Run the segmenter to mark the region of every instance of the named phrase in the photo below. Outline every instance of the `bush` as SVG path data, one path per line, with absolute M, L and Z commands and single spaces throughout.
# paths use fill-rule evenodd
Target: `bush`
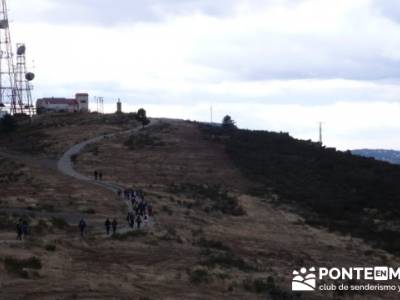
M 248 272 L 251 271 L 255 271 L 256 269 L 252 266 L 250 265 L 241 258 L 235 255 L 231 252 L 219 253 L 214 253 L 210 252 L 208 257 L 200 263 L 203 265 L 210 267 L 214 267 L 219 266 L 225 268 L 236 268 L 242 271 Z
M 165 205 L 164 204 L 161 208 L 161 212 L 162 211 L 166 213 L 170 216 L 174 215 L 173 214 L 173 212 L 170 207 L 169 207 Z
M 122 241 L 127 240 L 131 238 L 138 238 L 142 237 L 147 236 L 147 232 L 145 231 L 139 230 L 135 230 L 133 231 L 129 231 L 125 233 L 116 233 L 112 235 L 112 239 L 118 240 Z
M 168 241 L 175 241 L 179 243 L 181 243 L 183 242 L 181 238 L 178 234 L 175 227 L 171 226 L 172 225 L 167 225 L 166 227 L 165 225 L 165 230 L 163 230 L 161 235 L 160 238 L 161 240 Z
M 0 183 L 13 183 L 17 182 L 23 177 L 24 173 L 19 170 L 24 166 L 21 164 L 16 163 L 8 159 L 1 159 L 0 157 Z
M 17 127 L 17 123 L 16 119 L 12 116 L 8 114 L 7 114 L 2 118 L 0 120 L 0 132 L 9 133 L 15 131 Z
M 60 218 L 53 218 L 52 217 L 51 222 L 53 226 L 54 227 L 58 229 L 65 229 L 69 227 L 69 225 L 64 219 Z
M 16 221 L 11 217 L 7 215 L 1 215 L 0 218 L 0 229 L 3 230 L 14 230 L 16 226 Z
M 41 219 L 40 219 L 37 224 L 34 228 L 35 233 L 40 234 L 42 234 L 48 230 L 48 225 L 46 221 Z
M 190 270 L 188 273 L 190 282 L 195 284 L 208 283 L 211 281 L 210 275 L 207 269 L 201 268 L 195 268 L 194 270 Z
M 222 123 L 222 128 L 225 129 L 235 129 L 237 128 L 235 124 L 235 121 L 228 115 L 227 115 L 223 118 Z
M 196 244 L 200 246 L 200 247 L 211 248 L 224 251 L 230 251 L 230 248 L 222 243 L 221 241 L 209 240 L 208 240 L 204 238 L 200 238 L 197 242 Z
M 164 143 L 157 137 L 152 136 L 147 133 L 138 133 L 140 134 L 135 134 L 130 136 L 125 142 L 124 145 L 128 147 L 131 150 L 139 150 L 143 149 L 147 147 L 160 147 L 164 145 Z
M 56 245 L 50 244 L 49 244 L 45 246 L 46 251 L 53 252 L 56 250 Z
M 90 209 L 85 209 L 81 212 L 83 213 L 88 214 L 94 214 L 97 212 L 92 208 L 88 208 Z
M 145 126 L 149 124 L 150 122 L 148 118 L 147 117 L 146 111 L 142 108 L 140 109 L 139 109 L 136 116 L 137 116 L 137 119 L 140 123 L 141 121 L 142 126 Z
M 276 286 L 273 277 L 268 277 L 267 279 L 263 279 L 259 278 L 256 279 L 248 278 L 243 281 L 243 287 L 245 290 L 259 294 L 265 294 L 269 295 L 270 299 L 275 300 L 285 300 L 300 299 L 302 294 L 290 294 Z
M 196 207 L 201 207 L 204 211 L 208 212 L 217 211 L 221 212 L 225 214 L 236 216 L 241 216 L 245 214 L 245 210 L 243 208 L 240 204 L 237 198 L 230 196 L 227 191 L 218 185 L 200 185 L 188 183 L 183 184 L 174 184 L 169 186 L 168 191 L 175 194 L 182 194 L 188 197 L 192 198 L 196 200 L 196 202 L 190 206 L 191 208 Z
M 4 265 L 7 271 L 7 272 L 15 274 L 23 278 L 28 278 L 28 274 L 26 270 L 24 269 L 35 269 L 37 270 L 42 268 L 42 265 L 40 259 L 36 257 L 32 257 L 27 259 L 17 259 L 12 257 L 8 257 L 4 259 Z

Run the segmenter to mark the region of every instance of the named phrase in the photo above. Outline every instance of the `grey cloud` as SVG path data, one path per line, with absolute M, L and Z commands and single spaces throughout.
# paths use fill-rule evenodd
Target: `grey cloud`
M 398 23 L 400 23 L 400 2 L 397 0 L 374 0 L 373 4 L 373 8 L 377 11 L 382 15 Z
M 218 17 L 224 17 L 233 14 L 237 5 L 244 3 L 251 8 L 256 10 L 263 7 L 274 4 L 282 5 L 299 2 L 296 0 L 67 0 L 47 0 L 51 5 L 49 10 L 33 15 L 26 12 L 16 12 L 16 16 L 19 20 L 32 21 L 45 21 L 53 23 L 65 23 L 94 24 L 104 26 L 111 26 L 128 23 L 147 22 L 157 22 L 162 21 L 171 16 L 191 15 L 195 13 Z M 26 0 L 16 0 L 21 2 Z
M 49 0 L 52 5 L 50 9 L 38 15 L 32 15 L 24 14 L 17 17 L 26 21 L 44 20 L 53 23 L 69 23 L 92 24 L 107 26 L 112 26 L 117 24 L 143 22 L 154 22 L 161 21 L 171 15 L 185 15 L 197 12 L 209 15 L 218 16 L 223 16 L 231 13 L 234 6 L 240 0 L 204 0 L 200 1 L 192 0 L 171 0 L 167 1 L 155 0 L 120 0 L 116 1 L 108 0 Z
M 308 79 L 312 78 L 327 79 L 380 80 L 394 78 L 400 78 L 400 62 L 398 58 L 388 56 L 384 54 L 391 45 L 386 45 L 385 41 L 379 40 L 364 33 L 360 34 L 334 38 L 330 37 L 307 35 L 266 34 L 255 39 L 244 37 L 242 43 L 216 39 L 208 42 L 209 47 L 207 57 L 202 53 L 194 54 L 192 60 L 196 63 L 234 74 L 237 80 L 245 81 L 276 79 Z

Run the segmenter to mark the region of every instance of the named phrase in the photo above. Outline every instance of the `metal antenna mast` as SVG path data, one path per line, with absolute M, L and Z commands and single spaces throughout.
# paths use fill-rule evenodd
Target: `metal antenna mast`
M 15 80 L 15 72 L 14 68 L 12 46 L 11 41 L 11 37 L 9 27 L 9 23 L 7 5 L 6 0 L 1 0 L 0 15 L 0 106 L 4 107 L 9 105 L 11 114 L 22 113 L 19 109 L 17 101 L 17 96 Z
M 15 78 L 15 82 L 17 90 L 16 97 L 17 95 L 18 108 L 21 113 L 25 113 L 31 116 L 35 113 L 32 98 L 31 91 L 33 88 L 30 82 L 35 78 L 34 73 L 27 72 L 26 61 L 26 48 L 25 44 L 17 44 L 17 58 Z

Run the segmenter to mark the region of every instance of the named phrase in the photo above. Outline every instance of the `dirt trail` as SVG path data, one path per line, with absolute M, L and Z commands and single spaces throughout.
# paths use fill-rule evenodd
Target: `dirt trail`
M 130 134 L 140 131 L 143 127 L 137 127 L 132 129 L 126 130 L 116 133 L 105 134 L 100 136 L 95 137 L 80 143 L 76 144 L 64 153 L 58 162 L 57 165 L 58 170 L 65 175 L 72 177 L 80 181 L 86 182 L 91 184 L 96 185 L 115 193 L 124 188 L 123 186 L 113 182 L 107 181 L 101 181 L 95 180 L 76 171 L 73 166 L 73 160 L 74 156 L 78 155 L 85 147 L 91 144 L 97 143 L 105 139 L 116 137 L 114 136 Z M 128 212 L 133 212 L 132 204 L 128 201 L 125 201 L 128 208 Z M 159 120 L 152 120 L 150 124 L 144 127 L 149 127 L 153 126 L 159 122 Z

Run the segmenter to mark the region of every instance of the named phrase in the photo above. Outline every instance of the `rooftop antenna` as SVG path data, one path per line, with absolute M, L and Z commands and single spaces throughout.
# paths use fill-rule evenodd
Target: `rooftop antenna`
M 323 143 L 322 132 L 322 122 L 319 122 L 319 142 L 322 146 Z
M 213 107 L 211 104 L 210 111 L 210 115 L 211 125 L 213 122 Z

